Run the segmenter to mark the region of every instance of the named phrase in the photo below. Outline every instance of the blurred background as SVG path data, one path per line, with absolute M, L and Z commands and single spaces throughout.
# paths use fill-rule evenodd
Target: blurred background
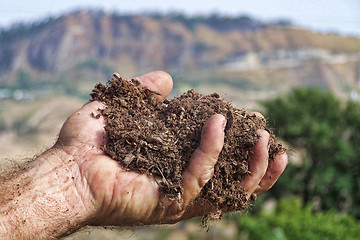
M 11 1 L 0 0 L 0 174 L 19 165 L 53 144 L 61 126 L 68 116 L 89 99 L 89 93 L 97 82 L 107 82 L 115 71 L 128 78 L 154 70 L 165 70 L 174 77 L 174 89 L 170 97 L 177 96 L 191 88 L 203 93 L 217 92 L 236 106 L 262 112 L 277 135 L 289 148 L 290 164 L 273 189 L 262 195 L 246 213 L 229 214 L 206 229 L 200 228 L 201 218 L 166 227 L 150 227 L 132 230 L 100 229 L 89 228 L 64 239 L 295 239 L 358 239 L 360 232 L 360 3 L 356 0 L 298 1 L 294 0 L 250 1 L 223 0 L 217 1 L 184 0 L 180 1 L 117 1 L 113 0 Z

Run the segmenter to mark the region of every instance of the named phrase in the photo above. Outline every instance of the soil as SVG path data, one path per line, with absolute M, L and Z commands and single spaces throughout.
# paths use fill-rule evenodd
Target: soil
M 179 197 L 183 191 L 181 184 L 182 180 L 182 174 L 187 165 L 194 150 L 198 147 L 201 135 L 201 130 L 205 122 L 215 113 L 223 114 L 227 119 L 227 124 L 225 130 L 225 142 L 215 167 L 214 176 L 203 188 L 199 197 L 211 203 L 217 209 L 206 217 L 210 219 L 220 218 L 223 210 L 230 211 L 236 211 L 243 210 L 248 204 L 244 190 L 241 186 L 242 179 L 248 174 L 248 158 L 259 137 L 255 130 L 264 129 L 271 133 L 269 153 L 270 160 L 274 158 L 275 154 L 284 150 L 282 146 L 275 143 L 275 137 L 268 128 L 264 119 L 250 114 L 243 109 L 234 108 L 231 104 L 225 101 L 216 93 L 206 96 L 191 90 L 176 98 L 157 103 L 156 98 L 157 93 L 141 87 L 137 79 L 127 80 L 115 73 L 112 79 L 105 85 L 100 83 L 95 86 L 91 95 L 92 99 L 104 102 L 108 107 L 101 110 L 101 114 L 105 117 L 107 124 L 105 128 L 108 137 L 103 149 L 108 155 L 121 163 L 124 168 L 161 179 L 158 183 L 160 187 L 160 191 L 173 200 L 180 201 Z

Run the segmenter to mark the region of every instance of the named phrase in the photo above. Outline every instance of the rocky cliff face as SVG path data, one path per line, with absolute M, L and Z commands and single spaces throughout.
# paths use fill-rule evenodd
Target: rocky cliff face
M 162 69 L 170 71 L 175 69 L 185 71 L 195 69 L 221 68 L 227 71 L 235 71 L 240 72 L 258 70 L 274 69 L 278 71 L 284 68 L 288 71 L 292 69 L 296 79 L 303 74 L 303 70 L 296 70 L 312 61 L 320 65 L 339 64 L 340 57 L 343 65 L 350 62 L 355 69 L 359 62 L 360 46 L 360 39 L 355 37 L 347 37 L 334 34 L 325 34 L 315 33 L 308 30 L 297 28 L 287 23 L 265 24 L 247 17 L 230 18 L 218 16 L 202 17 L 188 17 L 181 15 L 125 15 L 109 14 L 97 11 L 84 11 L 75 12 L 56 18 L 50 18 L 38 23 L 18 25 L 0 32 L 0 83 L 15 81 L 12 73 L 21 70 L 35 74 L 57 73 L 67 71 L 77 66 L 86 65 L 94 70 L 100 64 L 119 70 L 126 68 L 135 73 L 153 69 Z
M 27 27 L 28 33 L 24 33 L 21 28 L 8 32 L 4 31 L 0 33 L 0 68 L 3 72 L 21 69 L 31 69 L 42 72 L 63 70 L 89 59 L 95 59 L 103 61 L 126 62 L 133 64 L 138 68 L 158 68 L 181 67 L 215 65 L 247 52 L 272 51 L 282 49 L 289 50 L 315 48 L 321 48 L 333 52 L 360 52 L 360 39 L 342 36 L 313 33 L 309 31 L 292 27 L 281 27 L 277 25 L 268 26 L 248 19 L 236 28 L 237 21 L 230 22 L 220 17 L 215 21 L 210 19 L 202 21 L 190 18 L 187 22 L 178 18 L 134 15 L 130 16 L 110 15 L 100 12 L 80 11 L 41 23 L 42 26 Z
M 297 28 L 285 22 L 273 24 L 263 23 L 247 17 L 232 18 L 220 16 L 198 17 L 190 17 L 179 14 L 166 16 L 158 15 L 120 15 L 94 11 L 79 11 L 54 18 L 49 18 L 35 23 L 19 24 L 8 29 L 0 30 L 0 152 L 10 156 L 16 156 L 24 149 L 35 144 L 46 146 L 54 140 L 58 130 L 69 114 L 82 104 L 81 101 L 65 98 L 57 99 L 59 92 L 71 95 L 82 96 L 86 99 L 95 82 L 106 80 L 115 70 L 129 77 L 145 71 L 163 69 L 173 74 L 175 81 L 175 91 L 181 92 L 193 87 L 202 92 L 218 92 L 238 106 L 253 109 L 259 100 L 266 100 L 294 86 L 318 86 L 331 89 L 340 96 L 360 101 L 360 38 L 330 34 L 315 33 L 305 29 Z M 11 98 L 17 101 L 6 100 Z

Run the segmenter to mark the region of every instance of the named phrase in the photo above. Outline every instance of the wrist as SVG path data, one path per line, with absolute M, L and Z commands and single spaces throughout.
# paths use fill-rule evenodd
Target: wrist
M 0 202 L 0 233 L 1 239 L 5 238 L 14 239 L 51 239 L 75 231 L 85 225 L 92 217 L 91 207 L 92 201 L 90 194 L 83 194 L 82 189 L 86 190 L 86 183 L 79 170 L 77 163 L 65 151 L 56 148 L 52 148 L 41 155 L 31 162 L 22 170 L 6 177 L 0 185 L 0 193 L 4 194 L 3 198 Z
M 42 158 L 49 162 L 50 158 L 57 161 L 53 168 L 59 167 L 53 174 L 53 175 L 56 180 L 59 191 L 64 200 L 64 204 L 63 208 L 67 214 L 68 225 L 68 229 L 75 231 L 80 228 L 86 225 L 91 221 L 95 214 L 95 210 L 94 205 L 95 205 L 93 196 L 89 188 L 86 177 L 79 167 L 79 162 L 84 160 L 85 156 L 79 156 L 76 154 L 72 154 L 60 148 L 52 147 Z

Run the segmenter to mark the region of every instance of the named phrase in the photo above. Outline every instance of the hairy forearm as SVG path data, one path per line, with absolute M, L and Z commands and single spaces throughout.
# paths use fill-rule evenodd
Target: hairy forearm
M 85 225 L 91 215 L 88 210 L 91 203 L 91 199 L 82 199 L 78 191 L 74 182 L 81 183 L 83 179 L 75 162 L 64 152 L 58 149 L 50 149 L 30 163 L 21 170 L 4 177 L 0 181 L 0 239 L 52 239 L 65 234 L 73 232 Z

